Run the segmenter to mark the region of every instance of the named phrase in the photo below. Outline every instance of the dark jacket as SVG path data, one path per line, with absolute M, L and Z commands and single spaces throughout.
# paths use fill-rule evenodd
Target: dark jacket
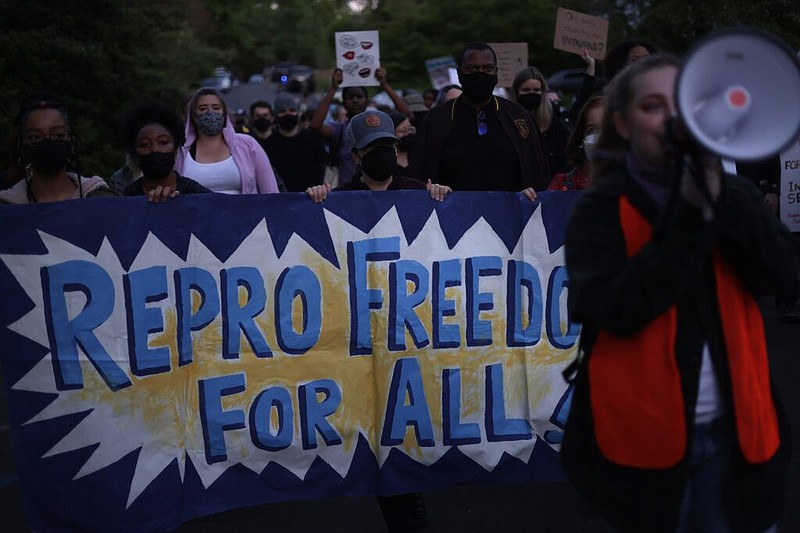
M 504 130 L 518 157 L 523 184 L 536 190 L 545 190 L 551 178 L 543 151 L 539 131 L 530 113 L 518 104 L 502 98 L 494 97 L 499 107 L 496 115 Z M 456 104 L 463 96 L 434 108 L 427 115 L 422 130 L 421 136 L 419 130 L 412 151 L 410 176 L 425 182 L 429 179 L 435 183 L 444 183 L 439 175 L 441 150 L 453 126 L 453 118 Z
M 621 531 L 675 531 L 689 469 L 688 456 L 672 467 L 660 469 L 641 469 L 619 466 L 602 455 L 597 445 L 590 401 L 591 385 L 587 368 L 599 330 L 623 337 L 636 333 L 673 305 L 677 305 L 677 331 L 675 356 L 681 378 L 687 439 L 691 440 L 703 343 L 709 347 L 725 411 L 733 414 L 728 363 L 721 325 L 711 258 L 714 250 L 719 251 L 750 293 L 796 293 L 798 264 L 789 234 L 763 206 L 757 190 L 746 180 L 726 175 L 714 221 L 704 221 L 700 210 L 678 199 L 670 215 L 660 222 L 656 205 L 624 169 L 603 176 L 578 199 L 566 230 L 566 260 L 570 281 L 569 302 L 573 320 L 583 324 L 581 345 L 586 355 L 580 364 L 561 453 L 565 469 L 578 490 Z M 777 521 L 784 502 L 784 479 L 791 442 L 780 404 L 776 399 L 781 441 L 777 453 L 764 463 L 749 464 L 735 445 L 725 497 L 726 507 L 736 514 L 729 521 L 745 531 L 760 531 Z M 624 195 L 659 233 L 629 260 L 620 223 L 619 198 Z

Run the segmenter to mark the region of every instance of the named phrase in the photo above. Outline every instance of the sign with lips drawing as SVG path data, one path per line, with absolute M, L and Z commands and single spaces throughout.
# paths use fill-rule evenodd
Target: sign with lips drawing
M 379 31 L 367 31 L 335 32 L 336 66 L 343 70 L 343 81 L 340 87 L 355 86 L 376 86 L 380 85 L 375 76 L 375 72 L 380 66 Z

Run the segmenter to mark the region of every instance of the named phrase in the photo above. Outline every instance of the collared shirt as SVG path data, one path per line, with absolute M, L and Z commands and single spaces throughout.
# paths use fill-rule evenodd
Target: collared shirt
M 453 127 L 442 148 L 440 159 L 439 176 L 441 184 L 446 185 L 457 191 L 519 191 L 524 188 L 522 180 L 518 155 L 497 115 L 498 105 L 494 97 L 480 111 L 468 106 L 460 96 L 452 109 Z M 478 114 L 482 113 L 481 121 Z M 486 126 L 479 126 L 480 122 Z

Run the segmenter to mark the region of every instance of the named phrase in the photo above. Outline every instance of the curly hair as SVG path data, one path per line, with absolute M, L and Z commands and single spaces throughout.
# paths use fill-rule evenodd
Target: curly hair
M 172 137 L 176 150 L 184 144 L 185 140 L 184 126 L 179 114 L 176 109 L 159 101 L 153 100 L 146 100 L 137 105 L 123 116 L 121 127 L 122 142 L 128 154 L 135 157 L 136 151 L 136 140 L 140 130 L 147 124 L 158 124 L 167 129 Z

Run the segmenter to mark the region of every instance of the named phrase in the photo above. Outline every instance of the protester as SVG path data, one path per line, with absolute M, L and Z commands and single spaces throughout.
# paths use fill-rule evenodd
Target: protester
M 591 159 L 593 150 L 599 136 L 603 102 L 602 97 L 596 96 L 589 100 L 578 115 L 576 126 L 567 143 L 567 158 L 574 166 L 569 172 L 556 174 L 551 181 L 547 189 L 564 191 L 585 189 L 591 183 L 592 177 L 591 169 L 592 163 Z
M 573 98 L 571 103 L 569 109 L 564 110 L 553 101 L 554 110 L 561 109 L 561 112 L 554 112 L 555 116 L 561 119 L 570 131 L 574 130 L 578 114 L 584 107 L 587 102 L 593 95 L 597 86 L 596 65 L 596 61 L 585 48 L 581 53 L 581 57 L 586 64 L 586 69 L 580 85 L 577 92 Z
M 313 115 L 310 127 L 328 142 L 331 159 L 331 165 L 338 168 L 338 183 L 346 183 L 352 180 L 355 173 L 355 164 L 352 158 L 352 150 L 344 140 L 344 134 L 350 117 L 362 112 L 366 109 L 368 99 L 367 88 L 359 86 L 350 86 L 342 89 L 343 108 L 347 111 L 348 120 L 343 122 L 325 122 L 326 117 L 333 99 L 343 80 L 343 71 L 337 68 L 332 72 L 330 85 Z
M 234 117 L 234 128 L 237 133 L 250 133 L 250 128 L 247 122 L 247 114 L 245 110 L 240 108 L 239 110 L 238 108 Z
M 411 125 L 416 127 L 422 124 L 429 110 L 420 94 L 413 94 L 408 94 L 403 97 L 409 109 L 412 113 L 413 117 L 411 120 Z
M 325 122 L 332 101 L 343 80 L 343 70 L 336 68 L 332 73 L 331 84 L 322 99 L 312 118 L 311 128 L 322 136 L 329 144 L 329 150 L 333 159 L 332 163 L 338 166 L 338 183 L 343 184 L 352 180 L 355 174 L 355 164 L 352 157 L 352 147 L 348 146 L 343 137 L 350 118 L 362 112 L 367 108 L 368 100 L 367 88 L 358 86 L 344 87 L 342 91 L 343 106 L 347 113 L 348 120 L 343 122 Z M 387 74 L 385 68 L 377 68 L 375 75 L 381 87 L 392 100 L 399 112 L 411 117 L 413 115 L 401 97 L 392 88 L 388 82 Z
M 443 87 L 439 90 L 432 106 L 432 108 L 439 106 L 445 103 L 455 99 L 459 97 L 463 92 L 460 86 L 455 84 L 451 84 Z
M 301 128 L 299 121 L 299 105 L 295 98 L 287 93 L 281 93 L 275 99 L 273 109 L 275 113 L 277 125 L 275 132 L 266 141 L 264 147 L 273 165 L 285 184 L 287 192 L 303 192 L 309 187 L 323 183 L 327 155 L 324 142 L 320 136 L 310 130 Z
M 360 190 L 376 190 L 427 189 L 433 199 L 441 201 L 451 192 L 450 187 L 429 182 L 425 183 L 398 174 L 396 151 L 398 140 L 394 132 L 395 128 L 391 118 L 385 113 L 375 110 L 368 110 L 352 118 L 345 133 L 346 141 L 353 149 L 353 156 L 358 165 L 357 175 L 351 182 L 339 186 L 333 191 Z M 316 203 L 326 199 L 332 188 L 326 183 L 307 189 L 307 193 Z
M 392 113 L 390 116 L 395 128 L 395 135 L 398 139 L 396 156 L 399 172 L 404 175 L 407 175 L 410 164 L 410 152 L 414 142 L 416 134 L 416 128 L 412 125 L 411 120 L 405 115 L 398 113 Z
M 487 43 L 473 42 L 465 48 L 460 58 L 459 79 L 464 94 L 450 102 L 436 107 L 431 110 L 415 142 L 415 151 L 412 155 L 412 177 L 441 183 L 460 191 L 519 191 L 527 187 L 543 191 L 550 180 L 545 159 L 542 152 L 539 131 L 531 115 L 519 104 L 494 96 L 492 92 L 497 83 L 497 59 L 494 51 Z
M 278 186 L 270 162 L 265 152 L 251 135 L 237 134 L 228 116 L 227 106 L 221 93 L 214 88 L 200 88 L 191 99 L 185 128 L 186 134 L 186 142 L 177 155 L 175 170 L 180 174 L 188 175 L 201 184 L 215 192 L 233 194 L 278 193 Z
M 147 195 L 149 202 L 157 202 L 176 197 L 180 194 L 205 193 L 212 191 L 193 180 L 179 175 L 174 169 L 177 152 L 184 142 L 183 124 L 179 115 L 175 110 L 162 103 L 154 101 L 144 101 L 124 115 L 121 128 L 123 141 L 127 154 L 142 172 L 142 176 L 125 188 L 123 192 L 125 196 Z
M 272 107 L 266 101 L 260 100 L 250 104 L 250 121 L 251 127 L 249 133 L 259 142 L 263 149 L 267 140 L 273 132 L 273 127 L 274 116 Z
M 432 108 L 438 94 L 437 90 L 433 88 L 429 88 L 424 90 L 422 94 L 423 102 L 425 106 L 428 110 Z
M 679 63 L 672 55 L 654 55 L 631 64 L 610 84 L 594 163 L 598 178 L 578 199 L 567 226 L 565 247 L 571 319 L 582 324 L 582 353 L 561 451 L 562 461 L 573 484 L 619 531 L 773 531 L 784 501 L 784 480 L 790 448 L 786 425 L 770 379 L 762 319 L 753 295 L 755 291 L 797 295 L 798 261 L 788 231 L 768 212 L 752 182 L 733 176 L 721 176 L 718 160 L 666 127 L 675 112 L 674 92 Z
M 128 185 L 143 175 L 141 171 L 137 166 L 129 155 L 126 155 L 124 164 L 113 173 L 107 181 L 108 186 L 121 194 Z
M 15 185 L 0 192 L 0 203 L 21 204 L 50 202 L 96 196 L 119 196 L 116 192 L 108 187 L 105 181 L 99 176 L 87 177 L 81 176 L 78 138 L 73 128 L 70 115 L 65 105 L 54 94 L 42 93 L 31 97 L 24 102 L 16 117 L 11 135 L 11 160 L 17 164 L 9 173 L 9 180 Z
M 517 102 L 531 113 L 541 133 L 542 145 L 548 165 L 548 176 L 568 171 L 566 148 L 570 133 L 564 124 L 554 116 L 553 104 L 546 96 L 548 89 L 547 82 L 539 70 L 534 67 L 527 67 L 517 72 L 512 83 L 512 92 Z
M 742 162 L 736 162 L 736 170 L 737 174 L 752 180 L 760 189 L 766 206 L 777 218 L 780 214 L 781 170 L 781 158 L 779 154 L 766 160 Z M 790 301 L 780 297 L 776 297 L 776 304 L 781 312 L 781 320 L 788 324 L 800 324 L 800 308 L 798 301 Z M 795 240 L 800 246 L 800 234 L 794 231 Z
M 632 39 L 623 41 L 614 46 L 608 53 L 606 59 L 605 71 L 607 79 L 610 81 L 626 66 L 646 56 L 657 53 L 657 48 L 653 44 L 641 39 Z

